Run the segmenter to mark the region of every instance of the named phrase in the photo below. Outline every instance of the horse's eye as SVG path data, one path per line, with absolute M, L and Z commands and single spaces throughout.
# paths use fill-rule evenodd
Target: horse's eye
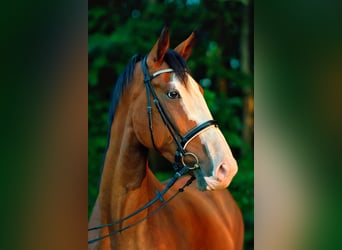
M 180 96 L 178 92 L 179 91 L 173 90 L 169 92 L 168 91 L 167 96 L 171 99 L 181 98 L 180 97 Z

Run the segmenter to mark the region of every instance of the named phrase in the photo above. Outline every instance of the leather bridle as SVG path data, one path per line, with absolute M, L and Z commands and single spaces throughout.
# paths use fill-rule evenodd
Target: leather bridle
M 147 61 L 147 56 L 145 56 L 142 61 L 141 65 L 144 76 L 144 83 L 146 88 L 147 102 L 147 110 L 149 125 L 150 134 L 153 146 L 156 151 L 159 151 L 155 143 L 153 134 L 152 117 L 151 95 L 152 95 L 153 101 L 164 123 L 168 129 L 173 139 L 176 144 L 177 148 L 175 155 L 175 162 L 173 165 L 176 171 L 177 170 L 186 165 L 184 159 L 184 158 L 189 156 L 193 158 L 195 163 L 191 166 L 188 166 L 189 170 L 193 170 L 199 168 L 199 162 L 198 158 L 194 153 L 186 151 L 186 148 L 189 142 L 206 129 L 211 126 L 218 126 L 217 121 L 213 120 L 209 120 L 205 122 L 190 130 L 186 135 L 182 136 L 174 126 L 162 107 L 159 100 L 157 95 L 152 85 L 151 81 L 156 77 L 162 74 L 167 73 L 171 73 L 175 71 L 170 68 L 157 71 L 150 75 L 149 76 Z
M 153 101 L 163 121 L 167 127 L 177 146 L 177 149 L 175 155 L 175 162 L 172 164 L 176 172 L 166 186 L 162 191 L 156 190 L 156 196 L 150 201 L 136 211 L 117 221 L 108 224 L 104 224 L 87 229 L 90 231 L 97 230 L 119 224 L 131 218 L 149 207 L 158 201 L 164 202 L 159 207 L 151 212 L 146 216 L 139 220 L 126 226 L 94 239 L 88 240 L 88 244 L 91 244 L 128 229 L 134 226 L 152 216 L 164 207 L 180 193 L 184 191 L 185 187 L 189 186 L 195 178 L 192 174 L 190 178 L 180 189 L 167 200 L 164 200 L 163 195 L 172 187 L 179 177 L 189 171 L 199 171 L 200 167 L 198 158 L 194 153 L 186 151 L 186 148 L 189 142 L 206 129 L 211 126 L 218 126 L 218 123 L 214 120 L 209 120 L 190 130 L 186 135 L 182 136 L 174 126 L 162 107 L 151 82 L 154 78 L 164 73 L 171 73 L 175 71 L 170 68 L 157 71 L 150 75 L 148 71 L 147 61 L 147 57 L 145 56 L 141 64 L 142 69 L 144 76 L 144 83 L 146 88 L 147 102 L 147 111 L 151 138 L 154 149 L 159 152 L 154 139 L 153 132 L 152 115 L 151 96 L 152 94 Z M 183 158 L 191 156 L 194 160 L 194 164 L 189 167 Z

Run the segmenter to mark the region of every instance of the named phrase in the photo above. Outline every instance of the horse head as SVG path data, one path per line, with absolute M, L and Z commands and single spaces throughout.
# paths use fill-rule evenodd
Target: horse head
M 140 102 L 133 106 L 133 129 L 140 143 L 150 149 L 156 148 L 169 162 L 174 162 L 177 157 L 183 165 L 194 166 L 194 172 L 197 178 L 197 187 L 201 190 L 215 190 L 227 188 L 237 171 L 237 164 L 223 135 L 213 118 L 206 103 L 201 86 L 192 78 L 187 67 L 186 61 L 189 57 L 194 46 L 195 34 L 193 33 L 173 50 L 169 48 L 169 29 L 164 28 L 159 38 L 150 52 L 141 63 L 139 72 L 140 85 L 143 78 L 147 91 L 142 91 L 135 96 Z M 150 115 L 146 111 L 146 107 L 150 107 Z

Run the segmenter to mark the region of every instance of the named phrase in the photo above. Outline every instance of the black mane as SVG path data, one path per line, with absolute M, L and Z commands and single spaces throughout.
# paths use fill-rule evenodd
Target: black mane
M 128 64 L 124 70 L 119 76 L 115 85 L 112 95 L 112 100 L 109 111 L 109 118 L 108 123 L 109 127 L 107 132 L 110 133 L 110 128 L 112 123 L 114 119 L 114 115 L 120 98 L 124 91 L 127 85 L 131 82 L 136 64 L 137 63 L 142 60 L 143 57 L 139 55 L 134 55 L 131 59 Z M 166 53 L 164 57 L 164 61 L 174 70 L 176 75 L 180 79 L 184 82 L 186 81 L 186 74 L 189 70 L 186 62 L 183 57 L 173 50 L 169 49 Z

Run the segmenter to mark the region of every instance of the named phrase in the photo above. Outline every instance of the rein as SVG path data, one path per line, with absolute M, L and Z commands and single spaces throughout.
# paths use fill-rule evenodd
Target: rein
M 147 219 L 156 213 L 164 207 L 180 193 L 184 191 L 185 187 L 189 186 L 195 178 L 194 176 L 191 176 L 189 180 L 180 188 L 178 190 L 175 194 L 165 201 L 163 195 L 171 188 L 181 175 L 182 175 L 189 170 L 185 165 L 180 171 L 176 172 L 172 179 L 168 183 L 166 187 L 161 191 L 156 190 L 156 196 L 142 207 L 137 210 L 129 215 L 117 221 L 113 222 L 109 224 L 105 224 L 94 227 L 88 229 L 88 231 L 92 231 L 112 226 L 123 222 L 129 219 L 151 206 L 159 200 L 164 203 L 159 207 L 141 219 L 135 222 L 124 227 L 114 231 L 110 233 L 91 240 L 88 240 L 88 244 L 91 244 L 111 236 L 115 234 L 126 230 L 134 226 Z
M 218 123 L 214 120 L 209 120 L 190 130 L 186 135 L 182 136 L 174 126 L 162 107 L 151 82 L 153 79 L 161 74 L 174 72 L 174 70 L 170 68 L 160 70 L 150 75 L 149 75 L 147 63 L 147 57 L 145 56 L 141 64 L 144 77 L 144 83 L 146 88 L 147 102 L 147 111 L 151 138 L 154 149 L 159 152 L 154 141 L 152 119 L 152 113 L 151 96 L 152 94 L 153 101 L 163 121 L 167 127 L 177 146 L 177 149 L 175 155 L 175 161 L 172 165 L 176 172 L 172 178 L 167 184 L 165 188 L 162 191 L 156 190 L 156 196 L 142 207 L 125 217 L 109 224 L 104 224 L 87 229 L 90 231 L 97 230 L 119 224 L 133 217 L 151 206 L 159 200 L 164 203 L 159 207 L 141 219 L 120 229 L 113 231 L 110 233 L 88 241 L 88 245 L 128 229 L 147 219 L 156 213 L 164 207 L 188 186 L 190 185 L 195 178 L 196 177 L 192 175 L 188 181 L 173 195 L 169 199 L 165 201 L 163 196 L 175 183 L 181 176 L 190 170 L 200 171 L 199 161 L 197 156 L 193 153 L 185 150 L 189 142 L 202 132 L 211 126 L 218 126 Z M 191 167 L 187 165 L 184 160 L 187 155 L 193 158 L 195 162 Z

